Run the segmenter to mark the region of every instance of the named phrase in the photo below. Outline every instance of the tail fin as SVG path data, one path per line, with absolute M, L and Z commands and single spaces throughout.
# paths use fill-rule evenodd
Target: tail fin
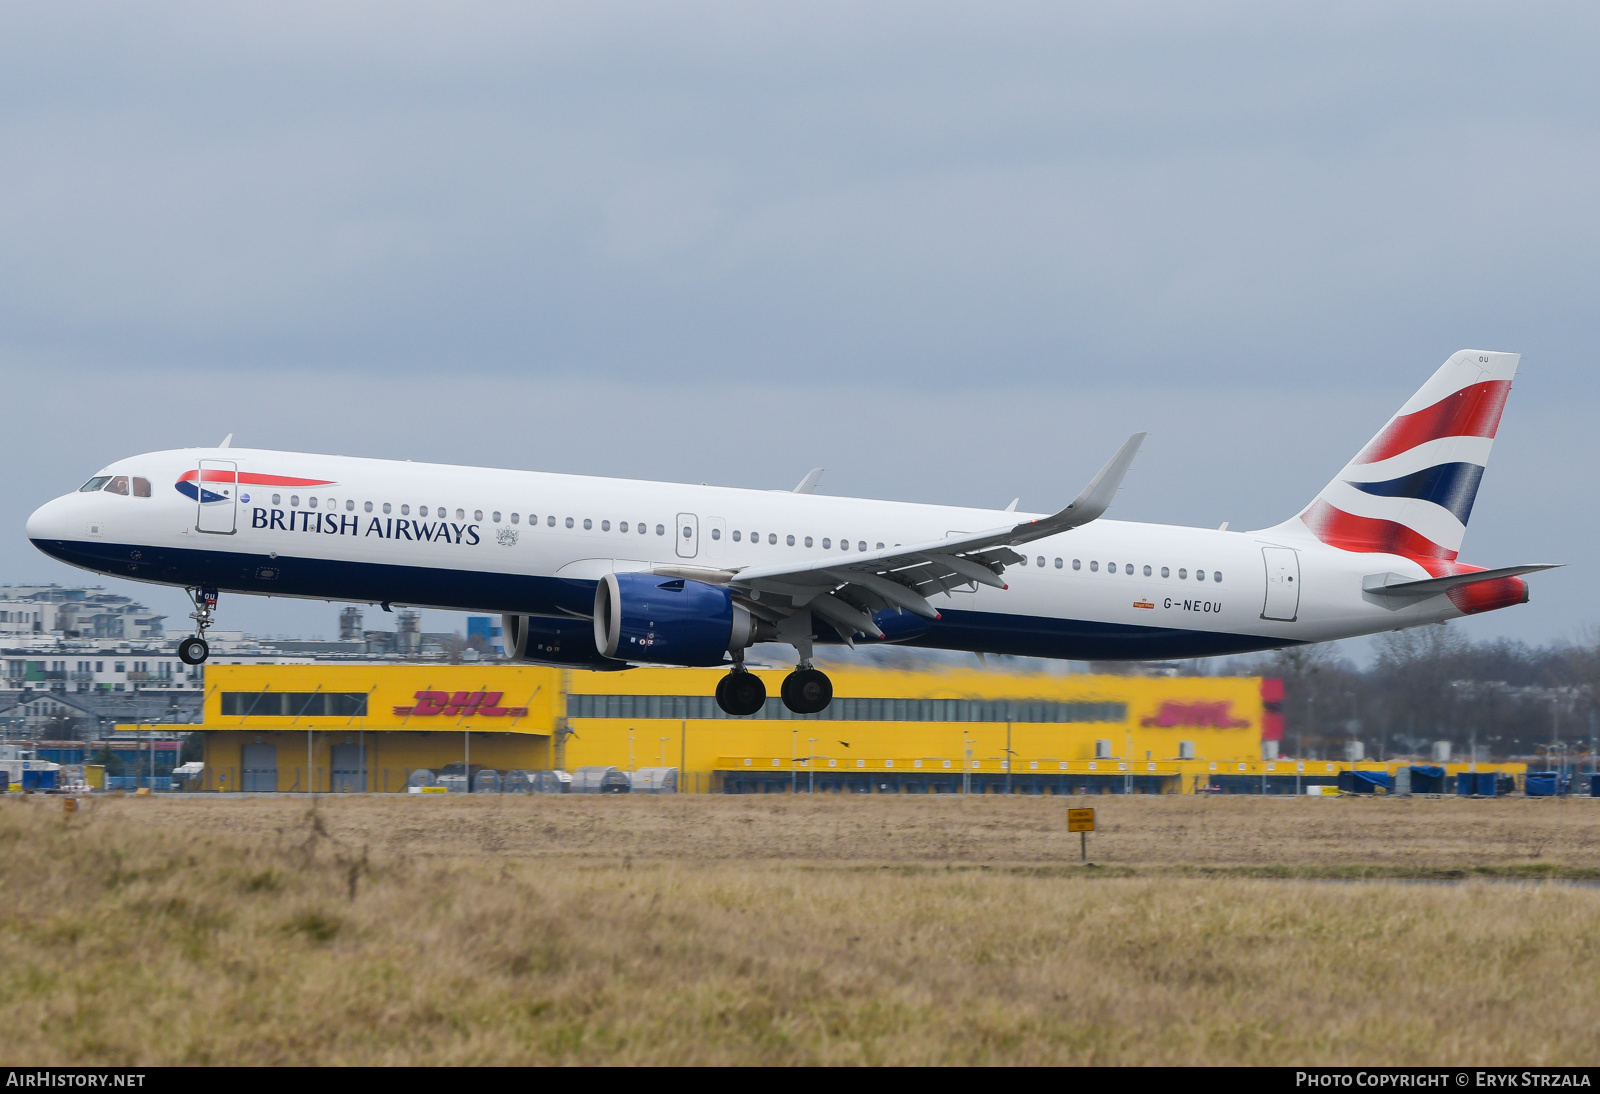
M 1420 560 L 1454 561 L 1459 553 L 1477 491 L 1519 361 L 1519 354 L 1462 350 L 1446 361 L 1299 516 L 1279 527 L 1283 533 L 1309 532 L 1324 543 L 1350 551 L 1394 553 Z

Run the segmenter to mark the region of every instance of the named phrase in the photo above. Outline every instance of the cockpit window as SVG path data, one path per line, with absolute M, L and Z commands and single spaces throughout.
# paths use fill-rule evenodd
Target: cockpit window
M 105 488 L 106 492 L 126 496 L 129 494 L 129 478 L 126 476 L 115 476 Z
M 111 476 L 96 476 L 87 481 L 80 489 L 80 492 L 95 492 L 101 490 L 110 480 Z
M 133 497 L 151 497 L 151 486 L 150 482 L 147 478 L 135 477 L 132 479 Z

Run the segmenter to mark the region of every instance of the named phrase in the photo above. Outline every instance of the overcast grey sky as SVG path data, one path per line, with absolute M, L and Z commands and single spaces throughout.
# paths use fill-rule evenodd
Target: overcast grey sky
M 1046 508 L 1065 502 L 1130 431 L 1153 430 L 1113 516 L 1238 527 L 1271 524 L 1298 510 L 1440 362 L 1465 346 L 1525 354 L 1462 557 L 1486 565 L 1555 560 L 1573 565 L 1533 579 L 1534 603 L 1466 623 L 1468 634 L 1556 640 L 1600 620 L 1592 555 L 1599 382 L 1591 365 L 1600 243 L 1600 67 L 1593 64 L 1600 9 L 1576 5 L 873 4 L 73 5 L 11 3 L 0 9 L 0 354 L 9 428 L 0 431 L 0 581 L 82 580 L 21 537 L 26 512 L 119 455 L 235 437 L 240 444 L 786 488 L 821 463 L 825 492 Z M 223 626 L 330 633 L 336 608 L 230 600 Z M 180 614 L 181 598 L 141 588 L 138 595 Z

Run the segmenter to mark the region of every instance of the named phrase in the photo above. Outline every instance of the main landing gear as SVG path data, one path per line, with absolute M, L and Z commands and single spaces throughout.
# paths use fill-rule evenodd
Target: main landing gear
M 786 676 L 781 686 L 781 698 L 786 708 L 797 714 L 818 714 L 830 704 L 833 693 L 831 681 L 826 674 L 803 662 L 801 667 Z M 717 705 L 726 713 L 735 716 L 749 716 L 762 711 L 767 698 L 766 686 L 760 678 L 745 668 L 741 660 L 716 686 Z
M 178 658 L 187 665 L 196 666 L 205 662 L 209 655 L 209 646 L 204 637 L 206 630 L 214 623 L 214 614 L 218 600 L 217 590 L 190 588 L 186 590 L 196 610 L 190 616 L 196 623 L 196 634 L 180 641 L 177 648 Z

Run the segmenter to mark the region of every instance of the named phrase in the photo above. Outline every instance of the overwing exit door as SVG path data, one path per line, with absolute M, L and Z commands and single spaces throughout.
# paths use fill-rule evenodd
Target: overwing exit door
M 1293 621 L 1297 618 L 1300 583 L 1300 575 L 1297 550 L 1284 548 L 1264 547 L 1263 552 L 1266 575 L 1266 590 L 1262 618 L 1270 620 Z
M 233 461 L 203 460 L 198 463 L 197 487 L 197 531 L 216 534 L 234 534 L 236 529 L 238 465 Z
M 675 540 L 677 556 L 681 558 L 695 558 L 698 553 L 698 517 L 694 514 L 681 513 L 677 515 Z

